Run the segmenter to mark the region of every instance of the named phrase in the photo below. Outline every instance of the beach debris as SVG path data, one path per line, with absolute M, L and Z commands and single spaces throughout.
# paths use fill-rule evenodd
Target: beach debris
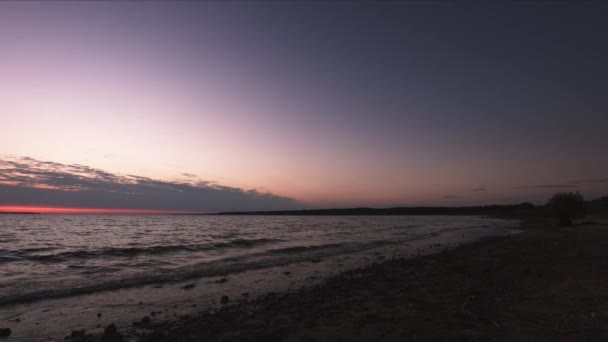
M 0 328 L 0 337 L 9 337 L 11 335 L 12 331 L 10 328 Z
M 183 286 L 182 285 L 182 289 L 187 290 L 191 289 L 195 287 L 195 284 L 191 283 L 193 284 L 187 284 Z
M 227 304 L 229 301 L 229 297 L 227 295 L 223 295 L 221 298 L 220 303 L 223 304 Z

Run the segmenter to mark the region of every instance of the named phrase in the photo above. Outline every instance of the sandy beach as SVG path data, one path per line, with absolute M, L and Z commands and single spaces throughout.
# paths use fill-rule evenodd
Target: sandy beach
M 475 243 L 416 258 L 388 260 L 358 269 L 345 272 L 318 285 L 286 293 L 272 293 L 251 301 L 230 299 L 224 308 L 168 321 L 158 321 L 139 323 L 136 335 L 124 340 L 157 341 L 496 341 L 604 341 L 608 339 L 608 270 L 608 259 L 605 252 L 608 248 L 608 224 L 600 222 L 588 222 L 569 227 L 560 227 L 546 220 L 523 222 L 521 234 L 503 237 L 489 237 Z M 107 328 L 108 333 L 101 340 L 108 341 L 121 340 Z M 101 336 L 89 336 L 84 340 L 97 341 Z M 83 340 L 79 336 L 71 340 Z

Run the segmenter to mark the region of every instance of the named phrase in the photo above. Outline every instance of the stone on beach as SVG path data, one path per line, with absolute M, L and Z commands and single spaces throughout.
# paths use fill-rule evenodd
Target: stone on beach
M 104 330 L 104 334 L 102 335 L 101 342 L 122 342 L 124 341 L 115 324 L 111 323 L 113 324 L 108 325 Z
M 9 337 L 11 335 L 12 331 L 10 328 L 0 328 L 0 337 Z
M 85 338 L 86 332 L 87 331 L 83 329 L 81 330 L 76 330 L 72 331 L 70 335 L 70 339 L 74 341 L 81 341 Z

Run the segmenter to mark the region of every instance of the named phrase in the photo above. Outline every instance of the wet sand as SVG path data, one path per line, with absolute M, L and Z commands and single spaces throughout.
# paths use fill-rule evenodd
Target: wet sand
M 559 227 L 547 221 L 525 222 L 521 234 L 502 237 L 489 237 L 475 243 L 416 258 L 399 258 L 371 264 L 362 268 L 344 272 L 321 283 L 284 293 L 274 293 L 249 301 L 245 296 L 230 296 L 223 308 L 167 320 L 153 318 L 149 324 L 145 318 L 124 341 L 417 341 L 608 341 L 608 224 L 590 223 L 569 227 Z M 98 341 L 103 339 L 98 335 L 82 338 L 75 336 L 72 341 Z M 109 329 L 104 341 L 122 340 Z

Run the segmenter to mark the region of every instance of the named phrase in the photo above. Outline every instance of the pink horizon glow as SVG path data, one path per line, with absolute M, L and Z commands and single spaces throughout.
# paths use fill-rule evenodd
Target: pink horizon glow
M 132 209 L 100 208 L 86 208 L 64 207 L 41 206 L 31 205 L 0 205 L 0 213 L 12 212 L 17 213 L 31 212 L 49 214 L 193 214 L 204 213 L 199 211 L 169 210 Z

